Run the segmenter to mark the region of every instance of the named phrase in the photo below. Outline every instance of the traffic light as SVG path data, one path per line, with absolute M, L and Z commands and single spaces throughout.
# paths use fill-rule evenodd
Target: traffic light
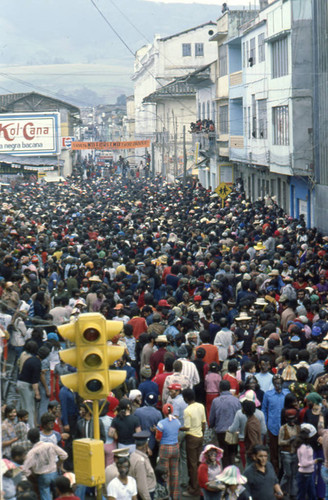
M 124 348 L 119 346 L 108 345 L 107 341 L 111 339 L 122 331 L 123 323 L 119 321 L 108 321 L 101 313 L 87 313 L 79 316 L 74 322 L 57 327 L 62 338 L 75 343 L 75 347 L 60 351 L 60 356 L 63 361 L 77 368 L 77 373 L 68 374 L 61 376 L 61 380 L 64 385 L 74 391 L 79 393 L 82 398 L 92 400 L 104 399 L 108 396 L 112 389 L 123 383 L 126 377 L 126 371 L 109 370 L 109 366 L 122 356 L 124 352 Z

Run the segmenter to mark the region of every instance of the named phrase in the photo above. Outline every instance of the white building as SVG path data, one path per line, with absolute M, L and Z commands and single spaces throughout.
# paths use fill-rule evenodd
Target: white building
M 174 112 L 174 119 L 172 113 L 165 114 L 157 108 L 156 102 L 145 102 L 146 98 L 175 80 L 215 60 L 217 56 L 217 50 L 215 44 L 209 42 L 209 38 L 214 34 L 215 23 L 209 22 L 204 24 L 170 36 L 162 38 L 158 36 L 155 37 L 153 44 L 145 46 L 138 50 L 136 54 L 133 79 L 134 83 L 135 115 L 135 139 L 142 139 L 147 138 L 155 140 L 157 132 L 162 133 L 172 127 L 173 120 L 189 121 L 190 110 L 180 105 L 176 99 L 177 108 Z

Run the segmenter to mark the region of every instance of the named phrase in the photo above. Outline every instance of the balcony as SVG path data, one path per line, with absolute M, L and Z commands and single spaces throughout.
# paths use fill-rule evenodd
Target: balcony
M 242 136 L 230 136 L 230 148 L 243 149 L 244 147 L 244 137 Z
M 235 135 L 237 136 L 230 136 L 229 146 L 229 155 L 231 160 L 236 161 L 242 161 L 240 162 L 246 161 L 246 150 L 245 146 L 244 137 L 239 135 Z
M 230 87 L 243 84 L 242 83 L 242 71 L 237 71 L 239 72 L 235 72 L 231 74 L 230 75 Z

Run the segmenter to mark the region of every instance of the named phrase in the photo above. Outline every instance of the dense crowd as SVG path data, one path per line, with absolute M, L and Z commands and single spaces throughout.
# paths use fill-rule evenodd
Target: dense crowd
M 176 500 L 186 497 L 234 500 L 311 499 L 327 498 L 328 470 L 328 358 L 328 237 L 285 214 L 270 197 L 250 204 L 238 183 L 223 207 L 217 195 L 194 181 L 169 184 L 161 178 L 123 178 L 118 175 L 111 179 L 73 177 L 61 184 L 24 184 L 2 191 L 0 210 L 0 324 L 2 340 L 2 497 L 7 500 L 25 500 L 61 498 L 72 500 L 94 495 L 94 491 L 75 481 L 72 440 L 94 436 L 92 406 L 62 384 L 60 376 L 75 370 L 59 359 L 59 351 L 67 346 L 56 328 L 88 312 L 100 312 L 106 319 L 122 321 L 122 331 L 111 342 L 124 347 L 124 354 L 111 369 L 126 370 L 126 381 L 101 402 L 100 437 L 104 444 L 106 482 L 103 495 L 109 499 Z

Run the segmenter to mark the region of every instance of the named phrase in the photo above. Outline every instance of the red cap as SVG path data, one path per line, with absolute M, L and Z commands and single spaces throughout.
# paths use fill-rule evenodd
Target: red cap
M 168 300 L 162 299 L 158 302 L 158 306 L 163 307 L 170 307 L 170 304 L 166 301 Z
M 195 295 L 194 297 L 194 301 L 202 301 L 202 299 L 201 295 Z
M 171 384 L 168 387 L 169 390 L 181 390 L 182 388 L 181 384 L 175 383 Z

